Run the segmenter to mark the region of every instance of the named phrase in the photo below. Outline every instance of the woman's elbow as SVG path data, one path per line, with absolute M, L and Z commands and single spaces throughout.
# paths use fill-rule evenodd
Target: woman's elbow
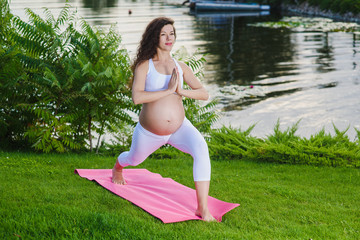
M 137 100 L 132 99 L 133 103 L 136 105 L 140 104 L 138 103 L 140 102 L 135 101 Z
M 142 103 L 140 99 L 139 100 L 139 96 L 138 98 L 137 96 L 133 94 L 132 96 L 132 100 L 135 105 L 141 104 Z
M 205 101 L 209 99 L 209 97 L 210 97 L 208 92 L 207 92 L 205 89 L 202 97 L 202 100 L 206 100 Z

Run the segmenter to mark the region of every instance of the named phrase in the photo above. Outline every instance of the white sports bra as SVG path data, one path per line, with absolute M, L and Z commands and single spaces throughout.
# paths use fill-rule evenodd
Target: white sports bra
M 171 78 L 171 75 L 167 75 L 159 73 L 155 68 L 154 64 L 152 59 L 149 59 L 149 69 L 146 77 L 145 86 L 145 91 L 159 91 L 168 89 L 168 84 Z M 180 66 L 175 59 L 173 59 L 177 67 L 178 67 L 179 75 L 181 83 L 181 87 L 183 87 L 183 72 Z

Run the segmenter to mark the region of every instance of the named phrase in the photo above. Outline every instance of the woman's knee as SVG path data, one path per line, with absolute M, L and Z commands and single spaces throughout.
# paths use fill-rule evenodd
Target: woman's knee
M 202 139 L 200 139 L 193 144 L 192 145 L 191 153 L 190 154 L 195 158 L 203 156 L 208 156 L 209 154 L 207 142 L 206 142 L 203 137 Z
M 134 166 L 136 166 L 142 163 L 146 158 L 134 157 L 133 157 L 129 159 L 129 165 Z
M 118 161 L 120 165 L 124 167 L 129 166 L 136 166 L 142 163 L 146 158 L 146 157 L 138 155 L 139 154 L 132 155 L 134 154 L 130 154 L 130 152 L 125 152 L 119 155 L 121 156 L 118 157 Z

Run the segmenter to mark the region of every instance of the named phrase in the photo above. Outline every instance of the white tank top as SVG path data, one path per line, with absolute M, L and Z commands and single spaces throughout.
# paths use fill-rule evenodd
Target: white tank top
M 149 69 L 146 77 L 145 86 L 145 91 L 159 91 L 168 89 L 168 85 L 171 78 L 171 75 L 167 75 L 159 73 L 155 68 L 154 64 L 152 59 L 149 59 Z M 181 83 L 181 87 L 183 87 L 183 72 L 180 66 L 175 59 L 173 59 L 177 67 L 178 67 L 179 75 Z

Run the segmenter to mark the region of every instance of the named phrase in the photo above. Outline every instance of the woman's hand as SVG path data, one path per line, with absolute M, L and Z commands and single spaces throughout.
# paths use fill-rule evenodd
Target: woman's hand
M 171 93 L 176 92 L 178 85 L 178 73 L 176 69 L 177 68 L 174 68 L 172 74 L 171 78 L 168 85 L 168 89 Z
M 176 67 L 177 78 L 178 80 L 176 91 L 177 94 L 182 95 L 181 93 L 182 89 L 181 82 L 180 80 L 178 68 Z
M 194 74 L 189 66 L 188 67 L 185 63 L 179 62 L 179 64 L 183 72 L 183 79 L 186 84 L 191 88 L 189 89 L 185 89 L 181 88 L 181 81 L 179 80 L 178 86 L 176 90 L 176 93 L 183 97 L 199 100 L 208 100 L 209 96 L 208 92 L 206 90 L 202 85 L 201 83 Z

